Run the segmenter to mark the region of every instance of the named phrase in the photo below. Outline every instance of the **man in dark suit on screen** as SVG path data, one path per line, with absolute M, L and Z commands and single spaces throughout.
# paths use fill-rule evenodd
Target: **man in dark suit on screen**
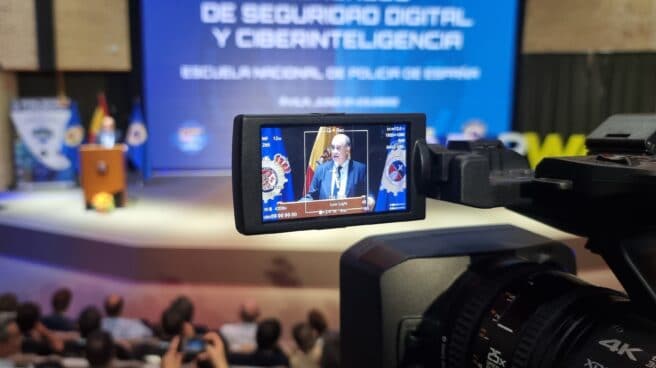
M 367 184 L 366 165 L 357 161 L 351 159 L 351 145 L 350 138 L 344 134 L 338 134 L 332 139 L 330 148 L 332 160 L 318 166 L 311 183 L 308 192 L 304 198 L 305 200 L 328 199 L 334 199 L 363 196 L 367 194 Z

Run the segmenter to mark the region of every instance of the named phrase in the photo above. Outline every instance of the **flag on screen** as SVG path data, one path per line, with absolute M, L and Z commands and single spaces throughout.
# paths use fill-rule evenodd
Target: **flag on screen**
M 109 116 L 109 112 L 106 100 L 104 93 L 99 93 L 97 99 L 98 100 L 97 105 L 92 116 L 91 122 L 90 122 L 88 134 L 89 134 L 88 139 L 89 143 L 96 143 L 96 139 L 102 125 L 102 122 L 105 116 Z
M 331 155 L 329 147 L 331 144 L 332 139 L 337 133 L 337 127 L 320 127 L 312 148 L 310 156 L 308 160 L 308 165 L 306 170 L 304 192 L 307 193 L 310 187 L 316 168 L 321 164 L 331 159 Z
M 381 182 L 374 210 L 376 212 L 395 211 L 406 210 L 407 206 L 406 199 L 406 177 L 407 173 L 406 158 L 406 150 L 405 143 L 406 129 L 405 125 L 394 125 L 391 131 L 392 133 L 389 142 L 386 159 L 381 178 Z
M 62 149 L 62 153 L 68 158 L 75 173 L 79 172 L 79 147 L 84 138 L 84 129 L 82 125 L 78 105 L 75 101 L 71 101 L 69 108 L 71 113 L 66 128 Z
M 146 144 L 148 135 L 143 116 L 141 106 L 139 101 L 134 101 L 133 108 L 131 114 L 126 136 L 126 142 L 128 146 L 128 158 L 132 163 L 141 173 L 144 180 L 149 178 L 151 175 L 151 169 L 146 154 Z
M 287 157 L 286 151 L 280 128 L 262 128 L 261 134 L 262 156 L 262 186 L 263 220 L 266 221 L 278 220 L 278 214 L 276 208 L 279 202 L 290 202 L 295 201 L 291 167 Z

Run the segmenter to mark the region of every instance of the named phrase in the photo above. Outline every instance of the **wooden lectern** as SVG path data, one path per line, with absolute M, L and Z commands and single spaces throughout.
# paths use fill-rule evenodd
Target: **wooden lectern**
M 127 199 L 127 194 L 125 158 L 125 151 L 122 145 L 116 145 L 112 148 L 108 148 L 95 144 L 87 144 L 80 147 L 80 181 L 84 194 L 85 201 L 87 209 L 92 208 L 92 199 L 97 193 L 106 192 L 113 195 L 116 207 L 124 207 Z

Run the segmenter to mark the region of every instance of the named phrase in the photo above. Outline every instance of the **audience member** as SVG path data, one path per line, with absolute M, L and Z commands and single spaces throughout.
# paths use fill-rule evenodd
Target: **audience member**
M 0 321 L 0 366 L 5 366 L 3 360 L 12 356 L 21 352 L 22 338 L 19 327 L 15 321 L 11 320 L 6 320 L 4 321 Z
M 84 357 L 85 354 L 89 336 L 96 332 L 101 331 L 102 316 L 100 310 L 94 306 L 88 306 L 81 311 L 77 322 L 79 329 L 79 339 L 65 341 L 65 356 Z M 125 341 L 116 341 L 114 348 L 114 354 L 117 359 L 122 360 L 129 360 L 133 358 L 132 349 L 131 344 Z
M 97 330 L 89 335 L 86 340 L 86 357 L 91 368 L 105 368 L 110 367 L 115 355 L 114 348 L 114 343 L 111 335 L 106 332 Z
M 26 302 L 19 305 L 17 310 L 16 321 L 20 329 L 22 334 L 32 332 L 39 320 L 40 316 L 40 310 L 39 306 L 34 303 L 30 302 Z
M 169 306 L 161 315 L 160 323 L 155 329 L 157 340 L 151 339 L 147 339 L 133 345 L 132 350 L 133 356 L 139 359 L 143 359 L 147 356 L 163 356 L 166 352 L 170 344 L 169 343 L 174 337 L 182 335 L 187 338 L 194 336 L 193 328 L 190 324 L 186 322 L 182 314 Z
M 56 331 L 73 331 L 76 329 L 73 321 L 65 315 L 66 312 L 69 307 L 72 297 L 71 291 L 67 288 L 60 288 L 52 295 L 51 303 L 53 310 L 52 314 L 43 318 L 42 322 L 48 329 Z
M 16 314 L 18 306 L 18 301 L 16 295 L 12 293 L 4 293 L 0 295 L 0 322 L 6 320 L 12 320 L 16 318 Z
M 229 356 L 230 363 L 236 365 L 241 365 L 263 367 L 280 366 L 289 367 L 289 361 L 287 357 L 277 344 L 281 333 L 281 327 L 280 322 L 276 319 L 270 318 L 262 321 L 257 325 L 256 340 L 257 347 L 255 351 L 249 354 L 236 353 Z
M 92 333 L 100 330 L 102 317 L 100 311 L 95 306 L 88 306 L 80 312 L 77 323 L 78 325 L 80 337 L 79 339 L 72 339 L 65 342 L 64 355 L 72 357 L 84 357 L 86 346 L 86 338 Z
M 64 347 L 64 342 L 54 334 L 40 322 L 41 315 L 39 306 L 31 302 L 27 302 L 19 305 L 16 316 L 16 322 L 24 338 L 22 342 L 22 352 L 27 353 L 32 353 L 42 355 L 47 355 L 53 353 L 59 353 L 63 351 Z
M 339 334 L 335 332 L 324 336 L 323 341 L 322 352 L 321 350 L 320 367 L 323 368 L 340 368 L 340 358 L 341 354 L 340 343 L 340 338 Z
M 322 368 L 331 367 L 338 367 L 340 358 L 339 335 L 336 331 L 332 331 L 328 329 L 328 325 L 325 316 L 318 309 L 313 309 L 308 312 L 308 322 L 317 335 L 318 337 L 317 343 L 319 352 L 321 351 L 319 358 L 320 364 Z
M 191 323 L 193 321 L 194 311 L 194 305 L 188 297 L 184 296 L 179 296 L 171 302 L 170 308 L 174 309 L 181 313 L 183 317 L 186 321 Z
M 170 307 L 162 314 L 161 326 L 164 333 L 164 338 L 167 340 L 171 340 L 175 336 L 181 336 L 184 338 L 190 338 L 196 335 L 193 327 L 190 322 L 187 321 L 184 314 L 180 310 Z
M 319 346 L 316 344 L 317 338 L 316 333 L 308 323 L 297 323 L 292 330 L 292 334 L 297 346 L 297 348 L 290 357 L 290 366 L 293 368 L 319 368 L 319 360 L 321 351 L 316 349 Z
M 122 297 L 114 294 L 107 297 L 104 304 L 105 311 L 107 316 L 101 320 L 102 330 L 110 333 L 115 340 L 136 340 L 152 336 L 152 332 L 150 330 L 144 323 L 137 319 L 133 319 L 121 317 L 124 303 Z
M 220 329 L 221 334 L 225 337 L 231 352 L 250 352 L 254 351 L 256 344 L 257 318 L 258 319 L 260 312 L 256 301 L 250 300 L 243 303 L 240 307 L 239 313 L 241 322 L 235 323 L 224 324 Z
M 191 339 L 201 340 L 208 336 L 208 333 L 202 334 L 197 334 L 192 324 L 185 319 L 183 313 L 173 307 L 169 307 L 163 314 L 161 324 L 165 339 L 172 341 L 173 337 L 178 337 L 182 339 L 181 344 Z M 182 361 L 186 363 L 196 358 L 196 352 L 189 352 L 188 354 L 184 354 Z M 215 332 L 212 332 L 212 336 L 216 335 L 221 341 L 221 347 L 227 350 L 226 344 L 220 335 Z
M 0 367 L 4 368 L 15 367 L 53 368 L 62 368 L 61 364 L 54 360 L 44 357 L 37 357 L 30 355 L 22 355 L 21 351 L 23 339 L 18 324 L 13 320 L 6 320 L 0 323 Z
M 210 330 L 205 326 L 196 324 L 193 323 L 194 311 L 194 306 L 192 302 L 188 297 L 184 296 L 179 296 L 171 303 L 170 308 L 177 310 L 182 314 L 184 318 L 194 329 L 196 335 L 203 335 Z
M 91 333 L 101 329 L 102 317 L 100 310 L 94 306 L 88 306 L 81 311 L 78 318 L 78 326 L 81 339 L 82 338 L 87 338 Z
M 318 309 L 313 309 L 308 312 L 308 323 L 317 334 L 320 337 L 324 335 L 328 331 L 328 327 L 326 319 L 324 315 Z

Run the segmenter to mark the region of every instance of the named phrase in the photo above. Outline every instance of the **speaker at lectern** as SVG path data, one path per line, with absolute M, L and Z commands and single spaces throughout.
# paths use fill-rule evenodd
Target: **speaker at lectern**
M 93 208 L 92 203 L 92 199 L 97 193 L 105 192 L 114 196 L 114 202 L 117 207 L 122 207 L 126 205 L 127 195 L 125 152 L 124 145 L 120 144 L 109 149 L 97 144 L 87 144 L 80 147 L 80 181 L 84 194 L 85 201 L 87 210 Z

